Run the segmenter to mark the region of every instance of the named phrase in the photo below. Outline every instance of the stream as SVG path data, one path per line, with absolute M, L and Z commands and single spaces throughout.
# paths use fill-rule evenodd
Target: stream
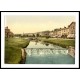
M 43 42 L 39 41 L 40 42 L 30 41 L 29 46 L 28 44 L 27 48 L 25 48 L 27 55 L 26 56 L 26 60 L 25 64 L 75 64 L 75 58 L 73 58 L 73 57 L 69 55 L 68 50 L 65 48 L 63 48 L 59 46 L 48 43 Z

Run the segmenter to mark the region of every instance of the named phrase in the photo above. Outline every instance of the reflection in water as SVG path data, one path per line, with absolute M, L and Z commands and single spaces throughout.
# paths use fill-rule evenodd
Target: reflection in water
M 48 46 L 50 44 L 46 42 L 41 42 L 41 44 Z
M 42 45 L 46 43 L 36 42 L 30 42 L 29 46 L 26 48 L 27 55 L 26 58 L 27 56 L 26 60 L 26 64 L 74 64 L 75 63 L 75 59 L 68 54 L 68 50 L 59 46 L 49 44 L 46 46 L 47 45 Z
M 47 43 L 44 45 L 48 46 L 50 44 Z

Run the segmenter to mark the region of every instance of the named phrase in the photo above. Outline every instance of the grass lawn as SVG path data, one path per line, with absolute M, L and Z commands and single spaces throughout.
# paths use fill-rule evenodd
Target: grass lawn
M 75 46 L 75 39 L 66 39 L 54 38 L 47 38 L 49 39 L 43 38 L 41 39 L 40 37 L 39 39 L 45 42 L 48 42 L 56 45 L 61 46 L 65 48 L 66 48 L 70 46 Z
M 28 40 L 20 38 L 7 38 L 9 39 L 5 39 L 5 63 L 10 64 L 18 64 L 21 60 L 21 54 L 22 56 L 21 52 L 21 48 L 28 46 L 29 42 Z

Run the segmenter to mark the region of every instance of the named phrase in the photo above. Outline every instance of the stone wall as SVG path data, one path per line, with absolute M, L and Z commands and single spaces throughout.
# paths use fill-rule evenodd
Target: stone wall
M 71 46 L 69 46 L 68 51 L 69 55 L 72 55 L 70 56 L 75 57 L 75 48 Z
M 25 48 L 23 48 L 21 49 L 22 53 L 20 64 L 25 64 L 26 58 L 27 52 L 26 54 Z

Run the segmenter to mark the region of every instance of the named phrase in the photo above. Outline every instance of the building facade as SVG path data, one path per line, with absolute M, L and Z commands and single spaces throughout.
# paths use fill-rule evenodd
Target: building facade
M 76 24 L 77 23 L 73 22 L 68 26 L 69 31 L 69 35 L 66 37 L 71 38 L 75 38 L 75 28 Z
M 64 28 L 54 29 L 53 33 L 51 30 L 50 34 L 50 37 L 54 37 L 61 38 L 61 37 L 66 38 L 75 38 L 75 22 L 73 22 L 67 27 L 64 26 Z
M 6 38 L 13 37 L 14 36 L 13 32 L 11 32 L 9 28 L 7 27 L 9 26 L 5 27 L 5 36 Z
M 75 38 L 75 22 L 73 22 L 67 27 L 64 26 L 64 28 L 60 28 L 52 30 L 53 31 L 50 31 L 46 30 L 48 31 L 43 31 L 34 33 L 30 33 L 22 34 L 26 36 L 27 35 L 29 37 L 48 37 L 61 38 Z M 8 29 L 7 28 L 6 33 L 9 33 L 11 31 Z

